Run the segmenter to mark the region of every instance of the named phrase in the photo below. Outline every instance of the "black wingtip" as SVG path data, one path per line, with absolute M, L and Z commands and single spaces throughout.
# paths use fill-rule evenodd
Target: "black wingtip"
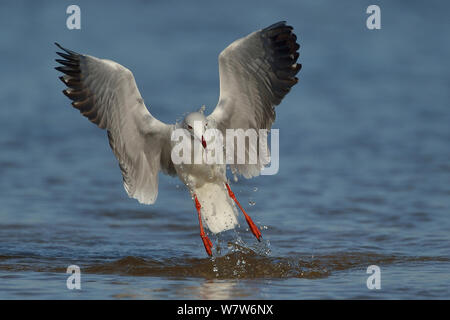
M 66 52 L 67 54 L 76 56 L 80 55 L 78 53 L 71 50 L 65 48 L 60 45 L 59 43 L 55 42 L 53 43 L 60 49 Z
M 65 80 L 64 76 L 61 76 L 57 78 L 59 79 L 66 85 L 67 85 L 66 78 Z M 55 68 L 56 70 L 56 67 Z
M 271 30 L 284 26 L 286 26 L 287 21 L 281 21 L 277 22 L 265 28 L 265 30 Z
M 56 52 L 56 54 L 57 54 L 61 57 L 67 60 L 72 61 L 78 61 L 78 57 L 73 55 L 68 54 L 60 52 Z
M 78 67 L 78 63 L 76 62 L 71 61 L 71 60 L 55 59 L 55 61 L 65 66 L 73 68 L 77 68 Z
M 54 68 L 56 69 L 56 70 L 61 72 L 67 75 L 74 77 L 78 76 L 80 74 L 80 70 L 79 69 L 65 66 L 58 66 Z
M 55 42 L 54 43 L 55 45 L 62 50 L 66 51 L 64 49 L 59 43 Z

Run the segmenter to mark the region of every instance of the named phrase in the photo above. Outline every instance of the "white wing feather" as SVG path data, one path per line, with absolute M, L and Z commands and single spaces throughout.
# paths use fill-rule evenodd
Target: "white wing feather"
M 220 95 L 218 103 L 213 113 L 208 116 L 208 120 L 212 120 L 223 133 L 225 138 L 225 129 L 255 129 L 258 133 L 258 129 L 270 129 L 275 117 L 274 106 L 278 105 L 291 88 L 299 81 L 295 76 L 302 66 L 296 62 L 299 55 L 297 51 L 299 47 L 291 26 L 287 26 L 285 22 L 279 22 L 264 29 L 253 33 L 230 44 L 219 56 L 220 90 Z M 231 165 L 232 170 L 237 172 L 248 178 L 259 175 L 263 165 L 258 159 L 258 164 L 243 164 Z M 267 139 L 264 140 L 265 146 L 258 147 L 267 149 Z M 246 144 L 246 157 L 248 158 L 248 144 Z
M 131 71 L 115 62 L 77 53 L 63 48 L 57 44 L 65 53 L 57 52 L 64 60 L 56 59 L 62 66 L 55 68 L 66 74 L 60 78 L 69 88 L 63 91 L 73 101 L 72 105 L 99 127 L 107 130 L 110 145 L 118 161 L 123 177 L 124 187 L 129 196 L 136 199 L 141 203 L 150 204 L 155 202 L 158 192 L 158 174 L 159 170 L 171 175 L 175 174 L 172 162 L 170 158 L 170 137 L 172 126 L 163 123 L 152 116 L 145 106 Z

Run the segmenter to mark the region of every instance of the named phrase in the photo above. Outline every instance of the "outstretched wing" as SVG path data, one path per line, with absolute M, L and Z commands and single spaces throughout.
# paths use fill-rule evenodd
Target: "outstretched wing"
M 235 41 L 222 51 L 219 57 L 220 89 L 220 95 L 218 103 L 213 113 L 209 115 L 208 119 L 213 120 L 224 135 L 226 129 L 265 129 L 270 130 L 272 124 L 275 119 L 275 107 L 299 80 L 295 77 L 301 68 L 301 64 L 297 64 L 299 44 L 296 42 L 297 36 L 292 32 L 293 28 L 282 21 L 261 30 L 252 33 L 245 37 Z M 231 165 L 232 169 L 247 178 L 259 175 L 263 164 L 258 158 L 258 164 L 241 164 Z M 263 142 L 265 146 L 260 144 L 259 148 L 267 148 L 267 138 Z M 246 144 L 246 157 L 248 157 L 248 144 Z
M 124 187 L 130 197 L 137 199 L 141 203 L 150 204 L 155 202 L 158 192 L 158 173 L 161 169 L 164 173 L 174 175 L 175 171 L 170 156 L 170 137 L 172 126 L 163 123 L 152 116 L 147 109 L 136 85 L 134 77 L 130 70 L 115 62 L 77 53 L 55 44 L 65 52 L 56 52 L 64 59 L 55 59 L 62 65 L 54 68 L 66 75 L 59 77 L 68 88 L 62 92 L 73 101 L 72 105 L 76 108 L 86 117 L 101 128 L 107 130 L 110 145 L 118 161 L 123 177 Z

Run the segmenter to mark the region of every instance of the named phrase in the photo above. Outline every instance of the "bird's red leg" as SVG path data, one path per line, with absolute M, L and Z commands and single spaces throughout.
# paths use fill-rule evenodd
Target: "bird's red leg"
M 255 237 L 256 237 L 258 241 L 261 241 L 261 233 L 260 231 L 249 216 L 242 207 L 229 186 L 228 183 L 225 183 L 230 197 L 233 199 L 240 209 L 244 215 L 246 220 L 248 224 L 250 229 Z
M 201 217 L 201 213 L 200 208 L 201 210 L 201 205 L 197 198 L 198 197 L 194 194 L 195 205 L 198 213 L 198 216 L 200 228 L 200 235 L 204 244 L 205 248 L 206 251 L 209 256 L 212 256 L 212 252 L 211 249 L 213 245 L 211 241 L 208 237 L 204 231 Z

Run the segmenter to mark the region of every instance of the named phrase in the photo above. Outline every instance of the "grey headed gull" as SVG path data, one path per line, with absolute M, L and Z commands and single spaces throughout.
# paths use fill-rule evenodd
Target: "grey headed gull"
M 204 224 L 214 234 L 234 228 L 238 225 L 236 204 L 243 213 L 251 231 L 257 239 L 261 241 L 261 232 L 239 203 L 228 182 L 226 163 L 206 163 L 203 157 L 200 163 L 179 163 L 173 160 L 173 148 L 177 145 L 172 136 L 175 130 L 181 129 L 195 142 L 205 149 L 210 148 L 209 143 L 224 148 L 226 140 L 209 141 L 205 137 L 206 130 L 215 129 L 225 135 L 227 129 L 270 129 L 275 119 L 275 108 L 298 81 L 296 75 L 302 67 L 297 62 L 299 45 L 292 27 L 281 21 L 235 41 L 220 53 L 218 60 L 220 77 L 220 96 L 216 108 L 206 117 L 202 110 L 188 114 L 180 123 L 166 124 L 153 117 L 145 105 L 131 71 L 116 62 L 74 52 L 54 43 L 64 52 L 56 52 L 62 59 L 55 59 L 60 65 L 55 69 L 65 74 L 59 78 L 68 87 L 62 92 L 73 101 L 72 105 L 97 126 L 106 130 L 111 148 L 118 161 L 123 178 L 123 185 L 128 195 L 144 204 L 154 204 L 158 193 L 158 171 L 177 177 L 188 187 L 197 210 L 201 237 L 207 254 L 211 256 L 213 244 L 203 229 Z M 249 178 L 259 175 L 265 165 L 259 158 L 255 163 L 246 162 L 228 164 L 233 173 Z M 267 149 L 267 136 L 261 142 Z M 244 145 L 248 154 L 249 144 Z

